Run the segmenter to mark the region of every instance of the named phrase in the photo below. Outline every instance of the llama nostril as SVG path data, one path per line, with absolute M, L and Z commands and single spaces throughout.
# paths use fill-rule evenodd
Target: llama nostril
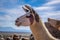
M 19 20 L 19 18 L 16 19 Z
M 18 22 L 16 19 L 16 24 Z

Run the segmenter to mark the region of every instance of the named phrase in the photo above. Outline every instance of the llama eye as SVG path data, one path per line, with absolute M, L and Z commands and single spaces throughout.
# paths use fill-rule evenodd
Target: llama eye
M 29 10 L 26 10 L 26 12 L 29 12 Z
M 25 11 L 28 13 L 31 11 L 27 10 Z

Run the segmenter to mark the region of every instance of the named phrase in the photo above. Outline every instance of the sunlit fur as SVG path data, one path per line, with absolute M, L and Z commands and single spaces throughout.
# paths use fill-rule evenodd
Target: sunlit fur
M 34 18 L 33 24 L 30 24 L 30 28 L 32 32 L 35 39 L 35 40 L 60 40 L 55 38 L 55 37 L 53 37 L 49 32 L 44 23 L 42 22 L 41 18 L 39 18 L 39 15 L 30 7 L 26 5 L 25 5 L 25 8 L 23 7 L 23 8 L 25 10 L 26 13 L 28 12 L 26 10 L 28 9 L 30 12 L 29 13 L 33 15 Z M 21 20 L 19 20 L 20 22 Z M 26 8 L 28 8 L 26 9 Z M 22 16 L 22 17 L 24 17 Z M 17 24 L 17 25 L 19 25 Z M 28 18 L 29 19 L 29 18 Z M 30 20 L 29 20 L 30 21 Z M 31 23 L 31 22 L 30 23 Z M 21 25 L 21 24 L 20 25 Z
M 59 30 L 60 32 L 60 20 L 52 19 L 53 18 L 48 18 L 48 21 L 50 24 L 51 25 L 55 28 Z

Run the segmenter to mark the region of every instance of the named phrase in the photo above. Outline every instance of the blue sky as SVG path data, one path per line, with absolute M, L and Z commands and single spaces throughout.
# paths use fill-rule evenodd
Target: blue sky
M 23 26 L 19 27 L 15 26 L 15 23 L 14 22 L 16 18 L 20 16 L 25 14 L 25 13 L 22 8 L 23 5 L 28 4 L 26 5 L 31 5 L 31 8 L 32 6 L 42 19 L 42 21 L 47 21 L 47 18 L 51 18 L 60 20 L 60 0 L 0 0 L 0 27 L 11 27 L 18 30 L 18 29 L 23 30 L 23 29 L 26 30 L 30 30 L 29 27 L 21 27 Z

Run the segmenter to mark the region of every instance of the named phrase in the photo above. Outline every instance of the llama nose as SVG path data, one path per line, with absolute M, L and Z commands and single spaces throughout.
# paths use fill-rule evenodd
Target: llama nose
M 17 18 L 16 23 L 18 22 L 19 18 Z
M 16 24 L 18 22 L 16 19 Z

